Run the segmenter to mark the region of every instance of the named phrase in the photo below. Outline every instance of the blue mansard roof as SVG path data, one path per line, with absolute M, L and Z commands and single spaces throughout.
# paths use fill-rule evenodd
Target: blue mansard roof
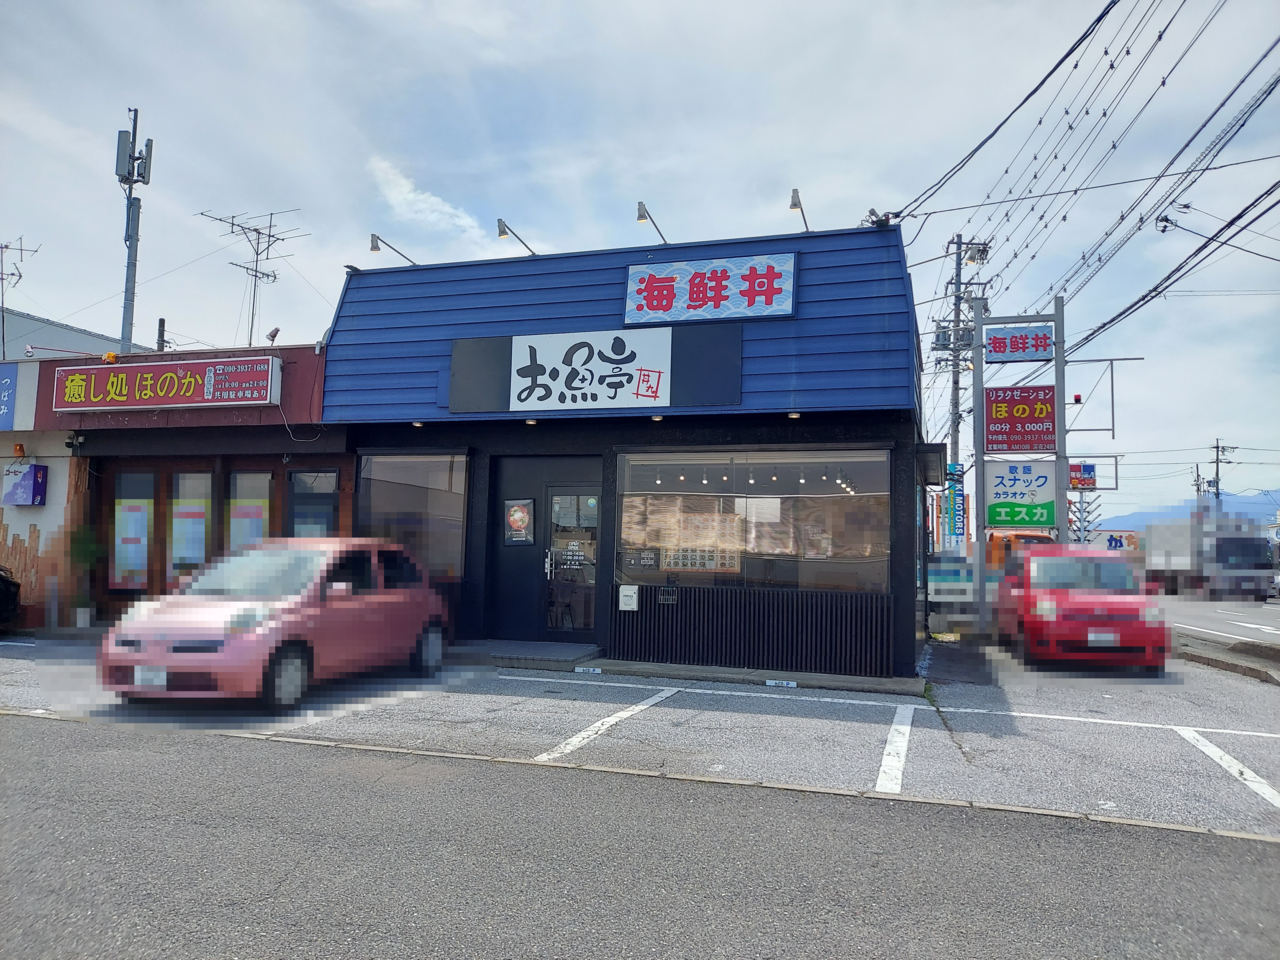
M 366 270 L 349 273 L 327 340 L 323 420 L 329 423 L 393 422 L 524 417 L 523 411 L 479 412 L 449 412 L 450 369 L 454 340 L 617 330 L 620 336 L 652 325 L 627 325 L 630 265 L 795 254 L 794 312 L 792 316 L 732 319 L 741 323 L 741 403 L 665 407 L 664 415 L 820 411 L 920 410 L 920 354 L 915 311 L 900 228 L 896 226 L 789 234 L 776 236 Z M 645 415 L 649 408 L 606 410 L 563 409 L 537 416 Z

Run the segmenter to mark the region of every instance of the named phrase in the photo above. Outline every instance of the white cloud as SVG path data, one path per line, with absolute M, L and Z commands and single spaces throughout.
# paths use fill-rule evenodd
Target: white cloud
M 453 232 L 474 243 L 481 244 L 487 239 L 477 219 L 472 215 L 428 191 L 416 189 L 414 182 L 386 160 L 375 156 L 367 164 L 383 198 L 397 219 L 424 223 L 432 229 Z

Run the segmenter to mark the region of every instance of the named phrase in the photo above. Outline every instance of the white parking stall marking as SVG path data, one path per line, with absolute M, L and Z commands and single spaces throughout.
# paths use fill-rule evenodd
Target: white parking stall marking
M 635 704 L 599 721 L 545 753 L 533 758 L 538 762 L 552 761 L 576 750 L 597 737 L 612 726 L 680 692 L 681 688 L 665 688 L 658 693 L 639 703 Z
M 1178 727 L 1177 732 L 1225 769 L 1232 775 L 1274 806 L 1280 809 L 1280 794 L 1263 779 L 1250 769 L 1231 756 L 1220 749 L 1190 728 Z
M 912 722 L 916 707 L 908 704 L 897 707 L 893 721 L 888 734 L 875 790 L 880 793 L 901 793 L 903 772 Z

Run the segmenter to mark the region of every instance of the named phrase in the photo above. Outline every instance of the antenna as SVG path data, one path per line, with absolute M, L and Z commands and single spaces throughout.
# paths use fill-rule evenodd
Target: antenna
M 249 318 L 248 347 L 253 345 L 254 331 L 259 309 L 259 287 L 261 283 L 274 283 L 278 278 L 276 271 L 263 269 L 263 264 L 269 261 L 286 258 L 292 255 L 273 253 L 273 249 L 278 243 L 311 235 L 297 233 L 298 228 L 279 229 L 275 222 L 275 217 L 297 212 L 300 207 L 246 218 L 243 214 L 222 217 L 214 216 L 206 211 L 198 215 L 223 224 L 229 229 L 224 236 L 240 236 L 248 242 L 253 252 L 252 262 L 230 264 L 246 272 L 253 282 Z M 267 223 L 253 223 L 265 219 Z
M 19 264 L 25 261 L 25 256 L 37 253 L 40 248 L 25 248 L 21 235 L 16 241 L 0 244 L 0 360 L 7 360 L 6 329 L 7 314 L 5 304 L 5 294 L 8 288 L 15 287 L 24 278 Z M 6 270 L 4 261 L 11 251 L 17 252 L 18 263 L 11 263 L 9 269 Z
M 120 347 L 120 353 L 132 353 L 133 327 L 141 200 L 133 195 L 135 184 L 150 184 L 152 162 L 153 140 L 147 139 L 141 153 L 137 148 L 138 109 L 129 108 L 130 129 L 118 131 L 115 173 L 126 195 L 126 230 L 124 241 L 128 249 Z

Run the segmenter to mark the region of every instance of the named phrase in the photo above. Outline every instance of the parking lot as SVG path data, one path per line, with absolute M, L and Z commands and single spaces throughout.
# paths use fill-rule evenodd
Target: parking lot
M 173 730 L 290 738 L 280 749 L 317 749 L 338 744 L 608 768 L 637 772 L 1017 806 L 1280 836 L 1280 688 L 1179 660 L 1160 678 L 1101 677 L 1029 672 L 997 651 L 988 652 L 992 683 L 936 680 L 926 698 L 555 672 L 454 668 L 433 682 L 391 672 L 325 686 L 311 692 L 299 709 L 282 717 L 269 716 L 250 704 L 122 703 L 95 684 L 90 651 L 0 645 L 0 705 L 12 711 Z

